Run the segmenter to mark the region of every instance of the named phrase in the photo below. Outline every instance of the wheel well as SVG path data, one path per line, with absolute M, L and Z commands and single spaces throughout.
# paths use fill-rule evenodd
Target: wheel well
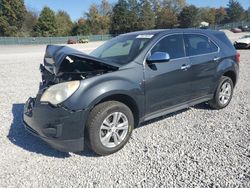
M 232 79 L 234 85 L 235 87 L 236 81 L 236 75 L 233 71 L 229 71 L 227 72 L 226 72 L 222 75 L 225 76 L 226 76 Z
M 134 116 L 134 122 L 135 128 L 139 123 L 139 110 L 137 105 L 133 98 L 129 97 L 131 96 L 120 94 L 114 94 L 116 95 L 111 95 L 102 99 L 99 103 L 98 103 L 95 105 L 102 103 L 102 102 L 111 101 L 118 101 L 122 103 L 123 103 L 129 107 L 132 112 Z

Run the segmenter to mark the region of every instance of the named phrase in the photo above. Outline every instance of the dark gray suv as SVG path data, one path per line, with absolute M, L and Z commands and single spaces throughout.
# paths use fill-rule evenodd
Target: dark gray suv
M 220 109 L 226 107 L 231 100 L 238 76 L 239 68 L 239 55 L 223 32 L 209 30 L 179 29 L 173 30 L 155 30 L 136 32 L 121 35 L 107 42 L 88 55 L 68 47 L 51 45 L 47 47 L 43 65 L 41 65 L 42 81 L 36 98 L 29 98 L 24 108 L 24 123 L 27 130 L 41 138 L 55 148 L 61 151 L 74 152 L 83 150 L 85 140 L 98 155 L 106 155 L 116 152 L 126 144 L 135 126 L 142 122 L 207 101 L 213 109 Z

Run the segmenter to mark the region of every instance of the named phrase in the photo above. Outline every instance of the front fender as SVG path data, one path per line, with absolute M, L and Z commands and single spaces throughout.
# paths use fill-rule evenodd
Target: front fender
M 142 83 L 143 74 L 142 70 L 138 69 L 127 69 L 129 70 L 118 71 L 98 76 L 93 77 L 85 80 L 82 80 L 79 89 L 68 99 L 62 104 L 69 109 L 77 111 L 78 110 L 86 109 L 90 109 L 104 98 L 112 95 L 119 94 L 126 95 L 132 98 L 136 102 L 138 107 L 144 107 L 144 87 Z

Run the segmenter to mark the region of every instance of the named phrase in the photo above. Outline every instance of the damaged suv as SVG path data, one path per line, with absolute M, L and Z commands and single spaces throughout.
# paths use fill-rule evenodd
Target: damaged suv
M 71 152 L 82 151 L 86 141 L 95 153 L 102 155 L 106 155 L 116 152 L 126 144 L 135 126 L 142 122 L 207 101 L 212 108 L 219 109 L 226 107 L 229 103 L 232 97 L 234 87 L 237 81 L 239 68 L 239 55 L 223 32 L 209 30 L 179 29 L 173 30 L 155 30 L 136 32 L 121 35 L 107 42 L 95 50 L 89 55 L 68 47 L 51 45 L 47 47 L 43 65 L 40 66 L 42 81 L 36 98 L 29 98 L 25 105 L 24 112 L 24 123 L 27 130 L 43 139 L 53 147 L 61 151 Z

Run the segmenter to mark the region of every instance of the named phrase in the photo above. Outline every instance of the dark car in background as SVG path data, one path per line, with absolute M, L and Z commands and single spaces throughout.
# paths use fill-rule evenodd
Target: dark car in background
M 234 33 L 241 33 L 243 31 L 239 28 L 233 28 L 230 30 Z
M 72 152 L 83 151 L 85 141 L 98 155 L 108 155 L 121 149 L 128 141 L 134 128 L 140 123 L 160 116 L 201 103 L 206 102 L 214 109 L 221 109 L 227 106 L 231 100 L 238 77 L 239 65 L 239 55 L 223 32 L 208 30 L 182 29 L 175 29 L 171 30 L 155 30 L 136 32 L 121 35 L 107 42 L 88 55 L 68 47 L 60 46 L 47 46 L 44 62 L 40 67 L 42 76 L 39 92 L 35 98 L 29 98 L 25 105 L 24 114 L 24 123 L 27 130 L 44 140 L 55 148 L 61 151 Z
M 246 25 L 241 26 L 237 27 L 243 31 L 243 32 L 247 32 L 250 31 L 250 27 Z

